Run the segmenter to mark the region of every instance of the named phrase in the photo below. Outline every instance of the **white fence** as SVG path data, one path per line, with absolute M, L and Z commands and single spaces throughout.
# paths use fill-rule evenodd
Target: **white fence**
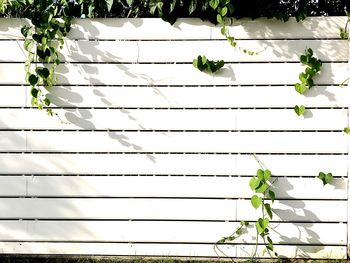
M 349 90 L 338 85 L 349 76 L 349 42 L 339 39 L 339 28 L 345 25 L 346 17 L 308 19 L 302 23 L 291 21 L 285 23 L 263 19 L 238 21 L 230 29 L 242 47 L 263 52 L 252 57 L 234 50 L 220 34 L 220 28 L 195 19 L 183 19 L 172 26 L 158 19 L 105 19 L 76 21 L 63 50 L 65 63 L 58 68 L 58 86 L 49 91 L 55 110 L 67 124 L 31 107 L 29 91 L 24 80 L 24 62 L 26 58 L 19 26 L 27 21 L 13 19 L 0 21 L 0 248 L 2 253 L 41 254 L 70 254 L 208 257 L 249 257 L 255 248 L 255 231 L 253 227 L 231 244 L 219 245 L 220 251 L 214 249 L 214 245 L 221 237 L 231 235 L 241 220 L 255 221 L 259 215 L 250 204 L 249 180 L 260 167 L 258 160 L 278 179 L 274 184 L 277 198 L 274 208 L 275 216 L 271 235 L 278 253 L 289 257 L 342 258 L 347 256 L 348 232 L 348 200 L 349 138 L 342 130 L 349 125 Z M 293 89 L 303 68 L 298 58 L 309 46 L 323 62 L 322 72 L 315 80 L 317 85 L 303 97 Z M 225 60 L 225 67 L 214 75 L 200 72 L 192 66 L 192 60 L 199 55 Z M 317 176 L 320 171 L 334 173 L 332 185 L 323 186 Z M 292 108 L 303 103 L 308 108 L 305 117 L 298 117 Z M 258 256 L 266 256 L 259 247 Z

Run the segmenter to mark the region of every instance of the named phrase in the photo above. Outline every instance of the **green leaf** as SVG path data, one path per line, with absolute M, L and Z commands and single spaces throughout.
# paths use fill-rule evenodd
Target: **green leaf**
M 305 106 L 303 105 L 297 106 L 299 105 L 295 105 L 294 109 L 295 113 L 299 116 L 301 116 L 305 114 Z
M 26 25 L 22 27 L 21 29 L 21 33 L 26 39 L 28 35 L 31 28 L 31 27 Z
M 223 17 L 225 17 L 228 11 L 228 8 L 227 7 L 223 7 L 220 11 L 220 15 Z
M 256 176 L 257 176 L 259 180 L 263 181 L 264 179 L 264 171 L 262 169 L 258 169 L 260 170 L 257 170 Z
M 254 178 L 251 178 L 249 183 L 250 187 L 253 191 L 259 186 L 261 181 L 257 178 L 256 177 L 252 177 Z
M 304 84 L 300 83 L 296 83 L 295 85 L 295 89 L 298 93 L 303 94 L 304 94 L 307 89 L 307 88 Z
M 32 74 L 31 74 L 28 79 L 29 82 L 31 86 L 35 86 L 38 82 L 38 77 L 36 75 Z
M 219 0 L 209 0 L 209 4 L 211 8 L 215 10 L 218 6 L 219 4 Z
M 176 6 L 177 0 L 172 0 L 172 2 L 170 4 L 170 8 L 169 13 L 172 13 L 174 10 Z
M 49 77 L 50 73 L 48 69 L 46 68 L 39 68 L 36 70 L 38 74 L 40 77 L 45 79 Z
M 223 24 L 223 17 L 219 14 L 217 14 L 217 21 L 219 24 Z
M 110 12 L 113 4 L 113 0 L 104 0 L 107 7 L 108 12 Z
M 256 190 L 257 193 L 263 193 L 267 190 L 268 186 L 266 183 L 261 183 L 257 189 Z
M 256 209 L 260 207 L 262 203 L 262 198 L 258 197 L 257 195 L 253 195 L 251 198 L 251 202 L 252 206 Z
M 38 96 L 38 90 L 34 88 L 31 89 L 31 94 L 33 98 L 37 98 Z
M 51 102 L 50 99 L 46 98 L 45 97 L 44 102 L 46 106 L 50 106 Z
M 273 216 L 270 204 L 266 203 L 264 204 L 264 208 L 270 218 L 271 220 Z
M 190 15 L 196 10 L 197 6 L 197 0 L 190 0 L 188 11 L 189 15 Z
M 265 181 L 269 181 L 269 180 L 271 176 L 271 171 L 267 169 L 264 171 L 264 179 Z
M 35 41 L 39 43 L 42 43 L 43 35 L 39 34 L 33 34 L 33 36 L 32 36 Z
M 347 134 L 350 134 L 350 127 L 345 127 L 343 131 Z
M 275 200 L 275 194 L 271 189 L 270 191 L 269 189 L 268 194 L 272 202 L 272 204 Z
M 27 39 L 25 40 L 23 45 L 25 50 L 29 52 L 31 52 L 34 46 L 34 41 L 31 39 Z
M 324 185 L 331 183 L 333 179 L 333 177 L 332 173 L 328 173 L 326 174 L 322 172 L 319 173 L 319 179 L 323 182 L 323 186 Z
M 259 234 L 261 235 L 265 233 L 267 229 L 267 227 L 269 223 L 269 219 L 267 218 L 261 219 L 263 218 L 259 218 L 257 222 L 256 223 L 256 227 L 258 231 Z

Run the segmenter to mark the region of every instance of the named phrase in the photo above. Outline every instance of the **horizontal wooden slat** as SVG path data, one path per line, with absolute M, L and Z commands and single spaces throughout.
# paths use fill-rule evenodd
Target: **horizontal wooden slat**
M 257 170 L 261 167 L 253 155 L 233 155 L 183 154 L 81 154 L 0 154 L 0 172 L 3 174 L 147 174 L 170 174 L 177 175 L 181 174 L 194 175 L 255 175 Z M 259 154 L 255 156 L 268 168 L 277 176 L 318 176 L 319 171 L 332 172 L 334 176 L 343 177 L 347 177 L 347 156 L 343 155 L 263 155 Z
M 103 129 L 126 130 L 343 130 L 347 125 L 347 110 L 343 109 L 312 109 L 302 118 L 297 116 L 293 109 L 232 110 L 144 110 L 116 109 L 112 110 L 108 109 L 76 109 L 56 110 L 62 121 L 60 121 L 36 109 L 0 109 L 0 129 L 53 129 L 76 130 L 99 130 Z
M 168 23 L 156 18 L 131 18 L 105 19 L 80 19 L 73 21 L 73 28 L 68 37 L 75 39 L 175 39 L 211 39 L 223 38 L 220 32 L 220 26 L 214 27 L 208 22 L 204 22 L 199 19 L 188 18 L 186 19 L 180 19 L 172 26 Z M 278 38 L 339 38 L 339 27 L 345 25 L 346 21 L 346 17 L 317 17 L 307 18 L 303 23 L 297 23 L 294 18 L 286 23 L 274 20 L 262 18 L 252 21 L 248 19 L 241 19 L 235 22 L 230 28 L 231 34 L 237 38 L 255 39 Z M 1 19 L 1 25 L 0 32 L 4 32 L 0 35 L 0 39 L 15 39 L 22 38 L 20 31 L 21 25 L 28 24 L 28 21 L 19 19 Z M 313 29 L 317 27 L 318 31 Z M 139 29 L 142 25 L 142 30 Z
M 288 84 L 293 85 L 300 80 L 298 78 L 300 72 L 304 71 L 304 67 L 298 63 L 260 63 L 256 64 L 228 64 L 214 75 L 201 72 L 190 64 L 68 64 L 57 66 L 57 84 L 89 85 L 93 84 L 110 85 L 212 85 L 232 85 L 237 84 L 241 85 L 274 84 Z M 341 84 L 348 75 L 347 68 L 347 63 L 324 63 L 322 69 L 322 73 L 314 78 L 316 84 Z M 21 64 L 5 63 L 7 64 L 0 64 L 0 84 L 25 84 L 25 77 L 24 66 Z M 22 79 L 17 76 L 23 76 Z
M 0 203 L 1 219 L 60 219 L 64 220 L 73 219 L 99 219 L 132 220 L 191 220 L 208 221 L 213 220 L 228 221 L 238 221 L 242 220 L 253 221 L 261 216 L 261 212 L 254 209 L 251 205 L 249 200 L 238 200 L 190 199 L 108 199 L 102 198 L 94 199 L 90 198 L 86 199 L 58 199 L 52 198 L 48 199 L 38 198 L 11 198 L 13 199 L 1 198 Z M 301 200 L 295 201 L 285 200 L 277 201 L 272 205 L 274 214 L 272 220 L 277 221 L 328 222 L 343 222 L 347 221 L 347 215 L 346 211 L 347 205 L 347 201 L 305 201 Z M 328 209 L 319 209 L 319 207 L 324 207 Z
M 305 105 L 309 107 L 315 106 L 328 107 L 348 106 L 348 98 L 350 95 L 350 90 L 336 86 L 316 86 L 306 93 L 306 96 L 302 96 L 294 90 L 294 86 L 264 86 L 204 87 L 156 87 L 152 86 L 146 87 L 99 87 L 90 87 L 62 86 L 52 88 L 48 96 L 52 100 L 53 106 L 74 107 L 162 107 L 201 107 L 205 108 L 220 107 L 293 107 L 296 105 Z M 28 94 L 27 106 L 31 106 L 30 97 Z M 11 88 L 1 87 L 6 91 Z M 6 99 L 3 103 L 7 105 Z
M 163 197 L 218 198 L 249 198 L 253 195 L 249 185 L 250 177 L 219 177 L 165 176 L 70 176 L 33 176 L 27 178 L 27 196 L 74 197 Z M 317 178 L 281 178 L 271 180 L 274 182 L 272 188 L 276 194 L 276 198 L 309 199 L 347 199 L 347 180 L 343 178 L 334 178 L 331 184 L 323 185 L 321 181 Z M 312 189 L 305 191 L 305 185 L 313 185 Z
M 343 40 L 241 40 L 237 42 L 239 46 L 252 51 L 258 52 L 258 54 L 251 56 L 233 48 L 226 40 L 215 41 L 215 40 L 208 41 L 157 41 L 153 42 L 149 41 L 139 41 L 139 55 L 138 62 L 191 62 L 199 55 L 204 55 L 210 59 L 215 60 L 223 59 L 226 62 L 264 62 L 268 61 L 277 62 L 300 62 L 300 55 L 304 54 L 307 48 L 313 48 L 316 57 L 324 61 L 346 61 L 348 56 L 348 43 Z M 115 60 L 119 60 L 117 54 Z M 109 61 L 114 60 L 111 56 Z
M 54 105 L 68 107 L 75 107 L 79 106 L 84 107 L 201 107 L 205 108 L 220 107 L 293 107 L 302 104 L 311 107 L 342 107 L 347 106 L 349 93 L 349 89 L 332 86 L 325 87 L 321 86 L 314 87 L 304 97 L 294 91 L 294 87 L 283 86 L 257 87 L 252 86 L 242 87 L 76 87 L 54 87 L 51 91 L 50 97 Z M 17 107 L 30 106 L 30 96 L 28 87 L 12 86 L 0 86 L 1 92 L 10 96 L 3 97 L 0 103 L 1 107 Z M 25 104 L 25 97 L 27 97 L 27 104 Z M 265 100 L 260 100 L 263 95 Z
M 27 105 L 28 101 L 27 97 L 29 90 L 27 87 L 23 86 L 1 86 L 0 84 L 0 91 L 2 94 L 6 94 L 6 96 L 0 96 L 0 107 L 23 107 Z
M 202 132 L 89 132 L 9 132 L 0 132 L 0 146 L 3 151 L 36 151 L 91 152 L 208 152 L 245 153 L 347 153 L 347 135 L 340 132 L 326 132 L 316 133 L 308 132 L 304 133 L 298 132 L 260 132 L 256 133 L 252 132 L 237 132 L 233 133 L 227 132 L 222 133 Z
M 203 243 L 215 243 L 224 236 L 232 234 L 240 223 L 222 222 L 182 222 L 160 221 L 155 222 L 149 221 L 38 221 L 0 221 L 0 240 L 5 241 L 89 241 L 122 242 L 180 242 Z M 271 237 L 275 243 L 288 244 L 315 244 L 346 245 L 346 233 L 347 225 L 340 223 L 275 223 L 270 226 L 275 230 L 271 232 Z M 236 243 L 247 242 L 255 245 L 255 236 L 256 232 L 255 228 L 252 224 L 248 229 L 248 233 L 235 240 Z M 329 229 L 332 229 L 332 234 L 330 235 Z
M 307 48 L 312 48 L 316 56 L 323 61 L 346 61 L 348 54 L 348 45 L 347 41 L 341 40 L 242 40 L 238 42 L 240 46 L 253 51 L 259 52 L 257 55 L 251 56 L 239 51 L 235 51 L 229 43 L 225 40 L 181 41 L 84 41 L 65 40 L 64 48 L 59 52 L 62 56 L 60 61 L 77 62 L 110 62 L 114 63 L 119 62 L 192 62 L 194 58 L 200 55 L 204 55 L 211 59 L 215 60 L 222 59 L 226 62 L 253 62 L 258 61 L 265 62 L 269 61 L 280 62 L 300 62 L 300 55 L 304 53 Z M 26 52 L 23 47 L 23 40 L 13 41 L 0 41 L 0 62 L 22 62 L 26 61 Z
M 316 222 L 320 221 L 324 222 L 331 221 L 338 221 L 347 222 L 347 214 L 346 209 L 347 205 L 347 201 L 301 201 L 279 200 L 281 201 L 276 201 L 271 205 L 273 212 L 273 220 L 276 221 L 282 220 L 287 222 L 292 221 L 299 221 L 303 222 L 312 221 Z M 250 209 L 251 207 L 251 203 L 249 199 L 244 201 L 237 201 L 237 209 L 236 207 L 237 220 L 255 220 L 261 216 L 261 210 Z M 321 210 L 320 207 L 326 208 Z
M 230 257 L 235 258 L 240 257 L 244 258 L 253 256 L 255 246 L 249 245 L 218 245 L 216 249 L 213 244 L 164 244 L 158 243 L 152 244 L 128 243 L 74 243 L 42 242 L 0 242 L 4 254 L 55 254 L 82 255 L 93 255 L 144 256 L 159 256 L 168 257 L 172 256 L 187 257 L 218 257 L 223 258 Z M 345 259 L 347 254 L 347 250 L 346 246 L 320 246 L 315 245 L 311 246 L 296 245 L 274 245 L 275 251 L 284 256 L 290 258 L 304 258 Z M 268 257 L 263 251 L 263 247 L 259 245 L 257 256 L 263 258 Z

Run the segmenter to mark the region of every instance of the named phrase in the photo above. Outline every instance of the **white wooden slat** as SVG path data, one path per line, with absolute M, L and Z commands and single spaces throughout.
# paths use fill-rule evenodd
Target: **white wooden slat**
M 6 94 L 6 96 L 0 96 L 0 107 L 23 107 L 27 105 L 27 88 L 22 86 L 0 86 L 0 90 L 1 94 Z
M 340 246 L 319 246 L 299 245 L 295 247 L 288 245 L 282 246 L 278 245 L 274 245 L 274 250 L 280 255 L 287 258 L 300 258 L 304 259 L 308 258 L 319 259 L 343 259 L 347 258 L 347 248 Z M 237 245 L 237 257 L 249 258 L 253 255 L 255 250 L 255 246 L 251 245 Z M 268 258 L 270 257 L 266 251 L 266 246 L 259 245 L 257 251 L 257 258 Z M 230 252 L 229 248 L 224 247 L 223 251 L 226 255 L 226 251 Z
M 308 132 L 304 133 L 298 132 L 236 132 L 232 133 L 228 132 L 221 133 L 203 132 L 112 132 L 73 132 L 69 131 L 65 132 L 4 132 L 0 132 L 1 137 L 0 142 L 3 151 L 34 151 L 93 152 L 203 152 L 249 153 L 347 153 L 347 134 L 340 132 L 326 132 L 316 133 Z M 26 138 L 25 142 L 22 138 Z
M 180 242 L 203 243 L 215 243 L 224 236 L 227 236 L 233 233 L 240 223 L 223 222 L 159 221 L 155 222 L 149 221 L 38 221 L 4 221 L 0 221 L 0 240 L 5 241 L 83 241 L 129 242 Z M 346 245 L 346 224 L 340 223 L 272 223 L 271 239 L 276 243 L 287 244 L 313 244 Z M 247 234 L 242 236 L 234 241 L 239 243 L 244 242 L 254 244 L 256 231 L 252 224 L 248 229 Z M 332 229 L 332 233 L 330 236 L 330 229 Z
M 83 199 L 56 199 L 52 198 L 48 199 L 38 198 L 16 198 L 8 199 L 2 198 L 0 201 L 0 209 L 1 213 L 0 218 L 43 219 L 98 219 L 135 220 L 135 219 L 144 220 L 236 220 L 236 200 L 184 199 L 114 199 L 99 198 L 95 199 L 91 198 Z M 337 218 L 341 219 L 341 214 Z M 343 205 L 339 202 L 339 206 Z
M 55 110 L 59 115 L 62 121 L 60 121 L 36 109 L 0 109 L 0 114 L 1 118 L 0 125 L 0 129 L 54 129 L 77 130 L 98 130 L 102 129 L 127 130 L 343 130 L 347 125 L 347 110 L 343 109 L 313 109 L 308 111 L 304 118 L 298 117 L 292 109 L 233 110 L 165 110 L 159 109 L 155 110 L 109 109 L 77 109 Z
M 4 151 L 8 150 L 13 151 L 22 151 L 27 148 L 26 147 L 26 133 L 22 132 L 12 131 L 2 131 L 1 133 L 0 131 L 1 136 L 0 137 L 0 149 Z
M 210 198 L 249 198 L 253 195 L 248 183 L 251 177 L 220 177 L 168 176 L 61 176 L 33 176 L 27 178 L 27 192 L 28 196 L 72 197 L 167 197 Z M 302 199 L 347 199 L 347 180 L 343 178 L 334 178 L 331 184 L 323 185 L 321 181 L 317 178 L 285 178 L 281 177 L 274 181 L 272 188 L 275 191 L 277 199 L 283 198 Z M 313 185 L 312 189 L 305 191 L 305 185 Z
M 137 62 L 139 53 L 138 42 L 136 41 L 84 41 L 86 40 L 78 41 L 66 39 L 63 49 L 59 49 L 61 62 L 115 62 Z M 7 41 L 0 41 L 0 62 L 25 62 L 27 58 L 27 53 L 23 46 L 24 40 L 19 40 L 15 41 L 11 40 Z
M 253 221 L 261 216 L 261 212 L 254 209 L 248 200 L 183 199 L 110 199 L 100 198 L 96 199 L 90 198 L 85 199 L 75 198 L 73 199 L 16 198 L 8 199 L 3 197 L 0 201 L 0 219 L 10 219 L 14 218 L 25 219 L 60 219 L 64 220 L 79 219 L 100 219 L 133 220 L 196 220 L 209 221 L 213 220 L 228 221 L 238 221 L 242 220 Z M 347 201 L 305 201 L 301 200 L 295 201 L 285 200 L 276 201 L 272 206 L 274 211 L 273 218 L 274 221 L 313 222 L 334 222 L 338 221 L 343 222 L 347 221 Z M 327 209 L 318 209 L 322 206 Z
M 308 222 L 308 221 L 315 222 L 332 222 L 336 221 L 347 222 L 347 201 L 306 201 L 300 200 L 296 201 L 286 200 L 275 201 L 271 206 L 273 211 L 273 221 L 283 221 L 287 222 L 291 221 Z M 236 202 L 237 206 L 236 211 L 238 221 L 243 220 L 255 220 L 261 216 L 261 210 L 255 210 L 251 205 L 250 200 L 241 200 Z M 324 209 L 320 209 L 321 206 Z
M 230 257 L 235 258 L 239 257 L 244 258 L 252 256 L 255 247 L 251 245 L 218 245 L 216 250 L 212 244 L 164 244 L 158 243 L 154 244 L 126 243 L 83 243 L 33 242 L 0 242 L 4 254 L 52 254 L 75 255 L 92 255 L 145 256 L 161 256 L 168 257 L 172 256 L 187 257 L 218 257 L 223 258 Z M 345 259 L 347 254 L 347 250 L 346 246 L 325 246 L 281 245 L 275 245 L 274 247 L 277 252 L 282 255 L 289 258 L 304 258 Z M 268 256 L 263 253 L 263 246 L 258 246 L 258 257 L 264 258 Z
M 217 107 L 293 107 L 296 105 L 331 107 L 347 107 L 350 94 L 350 89 L 344 88 L 337 86 L 316 86 L 306 93 L 306 96 L 302 96 L 294 90 L 294 86 L 235 86 L 231 87 L 227 86 L 211 87 L 167 87 L 161 86 L 157 87 L 153 86 L 139 87 L 135 86 L 131 87 L 106 87 L 102 86 L 92 87 L 60 86 L 51 89 L 48 96 L 52 102 L 53 106 L 74 107 L 182 107 L 202 107 L 206 108 Z M 31 106 L 30 97 L 28 94 L 27 106 Z
M 214 75 L 201 72 L 190 64 L 62 64 L 57 67 L 57 84 L 88 85 L 96 84 L 105 85 L 232 85 L 237 84 L 241 85 L 274 84 L 289 84 L 293 85 L 300 80 L 298 78 L 300 72 L 304 71 L 304 67 L 298 63 L 259 63 L 257 64 L 228 64 Z M 339 84 L 343 82 L 347 75 L 347 63 L 324 63 L 322 69 L 322 74 L 316 76 L 314 80 L 316 84 Z M 0 84 L 25 84 L 24 66 L 21 64 L 5 63 L 7 64 L 0 64 Z M 22 79 L 17 76 L 23 76 Z
M 162 175 L 166 174 L 179 175 L 183 174 L 190 175 L 255 175 L 257 170 L 262 168 L 253 155 L 222 155 L 200 154 L 115 154 L 0 154 L 0 173 L 5 174 L 92 174 L 155 174 Z M 334 176 L 341 177 L 347 177 L 347 157 L 343 155 L 263 155 L 259 154 L 255 157 L 274 173 L 273 174 L 277 176 L 318 176 L 319 171 L 332 172 Z
M 175 39 L 211 39 L 223 38 L 220 32 L 220 27 L 213 26 L 208 22 L 204 22 L 196 18 L 184 18 L 180 19 L 172 26 L 158 18 L 130 18 L 106 19 L 101 18 L 97 19 L 77 19 L 73 21 L 73 28 L 69 34 L 69 38 L 76 39 Z M 339 27 L 345 26 L 346 20 L 346 16 L 340 17 L 317 17 L 307 18 L 303 23 L 297 23 L 294 18 L 286 23 L 270 19 L 260 18 L 253 21 L 249 19 L 241 19 L 234 22 L 233 26 L 230 27 L 231 34 L 237 38 L 254 39 L 278 38 L 282 39 L 289 38 L 339 38 Z M 0 31 L 0 39 L 14 39 L 23 38 L 20 32 L 20 27 L 29 21 L 22 19 L 7 19 L 2 18 L 0 22 L 1 26 Z
M 313 48 L 316 57 L 324 61 L 346 61 L 348 55 L 347 42 L 343 40 L 238 40 L 238 45 L 252 51 L 259 52 L 257 55 L 250 56 L 240 51 L 235 49 L 225 40 L 217 41 L 213 40 L 207 41 L 157 41 L 153 42 L 147 41 L 139 41 L 139 62 L 191 62 L 199 55 L 203 55 L 212 60 L 217 60 L 221 59 L 226 62 L 251 62 L 260 61 L 265 62 L 267 61 L 282 62 L 300 61 L 300 55 L 304 54 L 307 48 Z
M 194 58 L 200 55 L 204 55 L 211 59 L 216 60 L 222 59 L 226 62 L 250 62 L 260 61 L 264 62 L 268 61 L 281 62 L 289 61 L 300 62 L 300 55 L 304 53 L 306 48 L 312 48 L 316 56 L 323 61 L 346 61 L 348 55 L 347 42 L 343 40 L 239 40 L 239 45 L 247 49 L 256 51 L 261 53 L 251 56 L 234 49 L 226 40 L 180 41 L 107 41 L 65 40 L 65 44 L 62 50 L 60 50 L 61 57 L 61 61 L 76 62 L 170 62 L 192 62 Z M 11 40 L 7 41 L 0 41 L 0 61 L 7 62 L 22 62 L 26 61 L 26 52 L 23 47 L 23 40 L 14 41 Z
M 9 196 L 23 196 L 27 195 L 27 180 L 28 179 L 23 176 L 0 176 L 0 196 L 4 197 Z

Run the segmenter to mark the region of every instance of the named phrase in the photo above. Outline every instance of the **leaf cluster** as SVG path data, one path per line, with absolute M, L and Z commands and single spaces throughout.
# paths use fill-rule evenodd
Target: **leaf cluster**
M 303 94 L 309 89 L 313 87 L 314 86 L 314 82 L 313 78 L 314 78 L 316 74 L 320 72 L 322 65 L 322 61 L 313 56 L 313 50 L 310 48 L 306 50 L 305 54 L 301 55 L 300 58 L 300 62 L 305 65 L 306 65 L 305 71 L 299 74 L 299 79 L 301 82 L 295 84 L 295 89 L 298 93 Z
M 204 56 L 199 55 L 196 59 L 193 60 L 193 66 L 199 70 L 203 72 L 203 71 L 206 72 L 213 73 L 217 71 L 223 67 L 224 66 L 224 62 L 223 60 L 213 61 L 208 59 Z
M 66 36 L 70 29 L 71 23 L 70 24 L 71 18 L 68 17 L 58 18 L 58 14 L 62 12 L 62 8 L 66 3 L 64 0 L 58 1 L 51 0 L 39 2 L 34 0 L 33 4 L 39 4 L 42 11 L 42 16 L 33 16 L 32 21 L 32 26 L 22 26 L 21 31 L 22 35 L 25 37 L 24 48 L 28 53 L 27 60 L 25 64 L 26 80 L 31 86 L 32 105 L 40 109 L 46 108 L 48 113 L 52 116 L 52 111 L 49 107 L 51 103 L 49 99 L 42 93 L 42 87 L 50 88 L 55 84 L 54 69 L 62 62 L 60 62 L 58 49 L 63 47 L 64 42 L 62 38 Z

